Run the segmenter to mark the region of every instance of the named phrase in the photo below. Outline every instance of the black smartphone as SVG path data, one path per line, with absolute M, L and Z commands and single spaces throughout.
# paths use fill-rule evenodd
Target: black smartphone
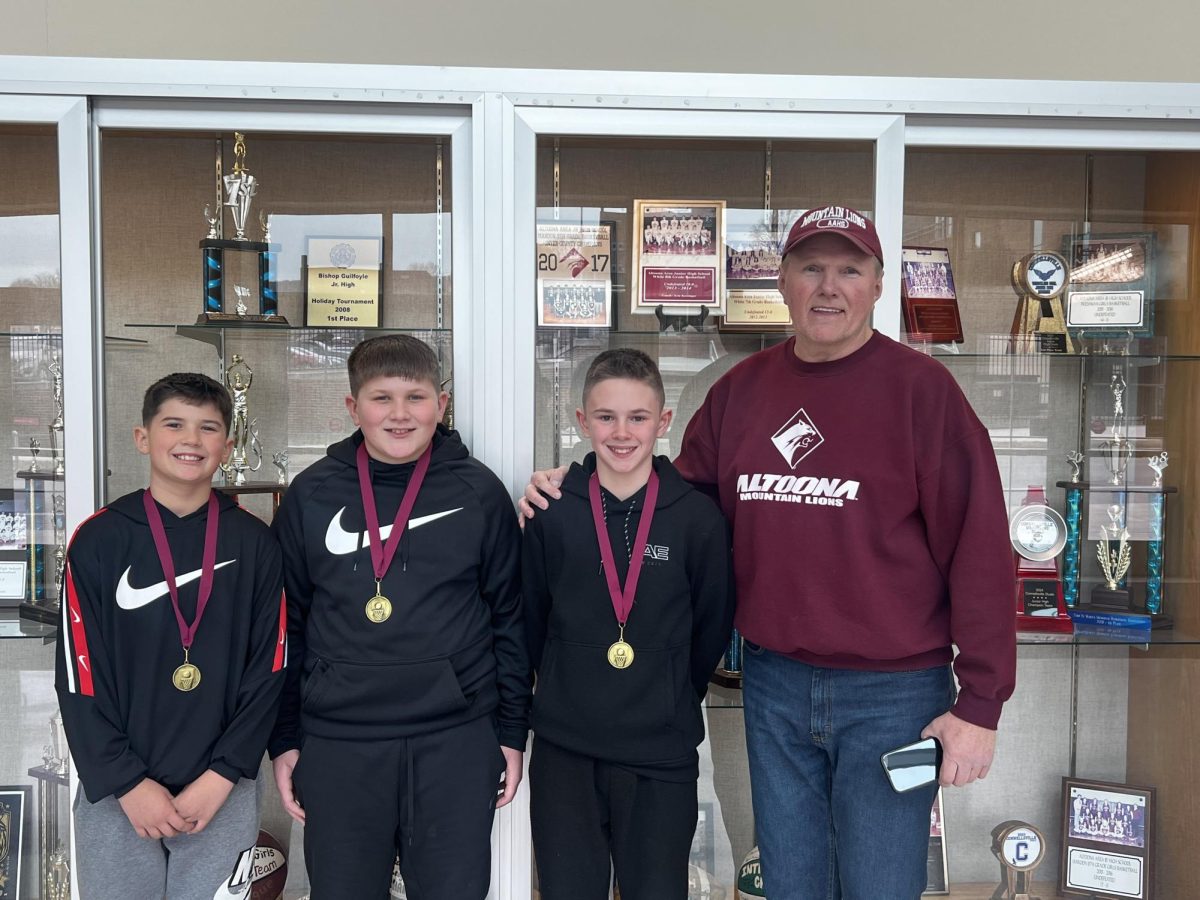
M 931 737 L 884 753 L 881 757 L 881 763 L 892 787 L 899 794 L 936 782 L 942 762 L 943 752 L 939 740 Z

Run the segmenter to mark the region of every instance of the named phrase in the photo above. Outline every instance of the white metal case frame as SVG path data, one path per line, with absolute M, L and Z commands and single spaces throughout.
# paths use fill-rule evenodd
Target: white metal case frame
M 92 324 L 88 316 L 72 314 L 90 307 L 93 258 L 90 245 L 89 114 L 86 97 L 0 95 L 0 123 L 47 124 L 56 127 L 57 152 L 62 341 L 64 365 L 64 419 L 68 423 L 63 451 L 67 476 L 64 487 L 67 534 L 95 511 L 97 483 L 94 461 L 97 457 L 95 421 L 99 410 L 92 388 L 97 362 Z

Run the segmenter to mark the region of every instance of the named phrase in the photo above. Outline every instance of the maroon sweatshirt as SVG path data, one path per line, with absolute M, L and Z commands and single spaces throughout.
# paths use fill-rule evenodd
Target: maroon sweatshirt
M 954 714 L 973 724 L 994 729 L 1015 681 L 1015 585 L 1005 503 L 990 437 L 950 373 L 939 363 L 876 332 L 862 348 L 845 358 L 825 363 L 804 363 L 794 355 L 794 339 L 751 356 L 717 380 L 686 431 L 677 467 L 689 482 L 714 485 L 734 532 L 734 563 L 738 594 L 736 624 L 747 640 L 815 666 L 885 671 L 911 670 L 949 663 L 957 646 L 954 668 L 961 687 Z

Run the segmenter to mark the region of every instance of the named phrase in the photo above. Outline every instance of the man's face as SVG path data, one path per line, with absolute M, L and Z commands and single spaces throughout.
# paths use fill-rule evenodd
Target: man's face
M 380 376 L 361 385 L 356 395 L 347 396 L 346 405 L 354 424 L 362 430 L 369 455 L 378 461 L 389 464 L 407 463 L 417 459 L 432 439 L 437 426 L 445 412 L 448 395 L 431 382 L 391 376 Z
M 795 351 L 800 359 L 811 362 L 824 362 L 847 356 L 864 345 L 871 335 L 871 312 L 882 291 L 882 272 L 877 260 L 843 237 L 833 234 L 821 234 L 805 241 L 784 258 L 777 283 L 790 311 L 796 336 Z

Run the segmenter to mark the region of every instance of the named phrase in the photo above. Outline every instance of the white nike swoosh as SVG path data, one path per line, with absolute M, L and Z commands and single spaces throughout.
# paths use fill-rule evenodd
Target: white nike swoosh
M 332 518 L 327 530 L 326 539 L 326 548 L 332 555 L 344 555 L 357 551 L 365 539 L 365 532 L 348 532 L 341 526 L 341 519 L 346 507 L 342 507 Z M 424 516 L 409 518 L 407 529 L 414 529 L 462 510 L 464 508 L 460 507 Z M 389 524 L 380 528 L 380 540 L 386 540 L 391 533 L 393 526 Z
M 82 654 L 78 654 L 77 658 L 81 667 L 86 671 L 91 671 L 88 665 L 86 656 Z
M 81 622 L 81 618 L 76 610 L 72 608 L 70 612 L 72 623 L 77 624 Z
M 130 566 L 123 573 L 116 590 L 116 598 L 118 606 L 126 611 L 140 608 L 169 593 L 169 588 L 165 580 L 144 588 L 134 588 L 129 584 Z M 200 578 L 202 570 L 197 569 L 176 578 L 177 586 L 181 586 Z M 215 564 L 214 571 L 235 562 L 235 559 Z

